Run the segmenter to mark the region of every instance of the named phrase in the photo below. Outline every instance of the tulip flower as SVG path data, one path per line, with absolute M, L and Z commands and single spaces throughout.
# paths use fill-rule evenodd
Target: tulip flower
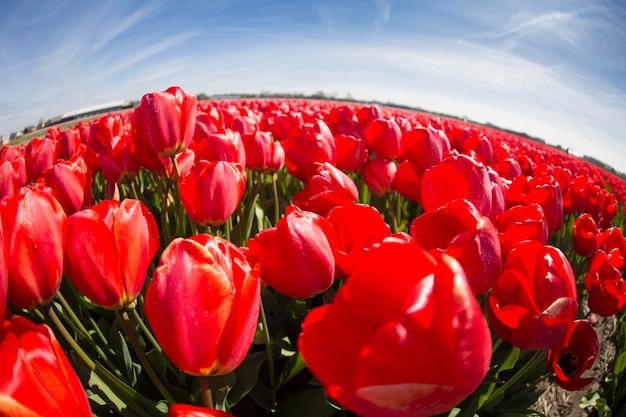
M 5 238 L 3 215 L 0 210 L 0 326 L 4 323 L 6 316 L 7 291 L 8 289 L 8 260 L 6 244 L 6 236 Z
M 595 221 L 591 215 L 587 213 L 584 213 L 576 218 L 573 228 L 573 240 L 575 252 L 579 255 L 589 258 L 597 250 L 597 241 L 598 229 Z
M 434 129 L 419 127 L 403 134 L 401 139 L 406 150 L 406 155 L 408 160 L 419 176 L 427 169 L 441 162 L 444 155 L 444 149 L 449 148 L 449 142 L 447 145 L 443 143 L 444 139 L 447 143 L 447 138 L 439 136 Z
M 65 159 L 69 159 L 73 157 L 76 153 L 78 151 L 79 147 L 82 142 L 80 132 L 76 126 L 70 128 L 61 132 L 59 140 L 59 150 L 58 154 L 59 158 Z
M 290 174 L 302 181 L 307 182 L 310 177 L 316 173 L 318 163 L 322 163 L 329 162 L 334 165 L 337 159 L 335 140 L 328 126 L 321 120 L 317 120 L 313 123 L 306 124 L 299 128 L 293 131 L 290 137 L 282 142 L 285 153 L 285 163 Z
M 340 206 L 331 210 L 326 217 L 328 221 L 335 230 L 337 238 L 336 245 L 333 252 L 336 266 L 337 278 L 347 278 L 359 265 L 363 257 L 374 244 L 378 243 L 390 235 L 390 227 L 385 222 L 379 211 L 375 207 L 361 204 L 351 204 L 353 205 Z
M 502 258 L 506 258 L 510 252 L 522 242 L 528 240 L 535 240 L 545 245 L 548 243 L 548 235 L 547 222 L 543 210 L 540 205 L 534 203 L 524 206 L 514 206 L 502 212 L 496 219 L 495 223 L 498 229 L 501 247 Z
M 45 171 L 47 169 L 53 166 L 57 159 L 59 146 L 57 141 L 47 138 L 33 138 L 26 147 L 25 156 L 25 163 L 28 176 L 32 181 L 36 181 Z
M 522 349 L 535 350 L 547 350 L 553 348 L 564 338 L 578 311 L 578 296 L 574 274 L 568 261 L 559 249 L 531 240 L 522 243 L 510 253 L 505 262 L 502 275 L 489 293 L 487 307 L 490 325 L 495 333 L 503 340 Z
M 308 182 L 302 190 L 293 196 L 293 204 L 305 210 L 312 211 L 324 217 L 333 207 L 354 204 L 357 200 L 359 195 L 357 187 L 350 177 L 329 163 L 325 163 L 318 165 L 316 174 L 311 177 Z
M 267 170 L 273 165 L 274 154 L 281 151 L 276 149 L 283 146 L 278 142 L 274 140 L 270 132 L 258 131 L 254 133 L 254 134 L 242 137 L 245 153 L 246 167 L 250 169 Z
M 43 176 L 44 183 L 51 188 L 56 199 L 61 205 L 68 216 L 72 215 L 79 210 L 87 207 L 92 203 L 91 188 L 91 173 L 88 169 L 86 164 L 81 157 L 76 157 L 72 160 L 60 160 L 52 167 L 45 172 Z
M 398 164 L 394 182 L 396 189 L 400 195 L 407 199 L 421 205 L 421 178 L 412 167 L 408 160 Z
M 191 143 L 195 130 L 197 110 L 196 105 L 196 96 L 192 94 L 186 94 L 179 86 L 173 86 L 164 91 L 150 93 L 143 96 L 139 105 L 135 110 L 133 117 L 134 136 L 138 142 L 141 142 L 161 156 L 169 157 L 182 151 Z
M 462 266 L 466 274 L 470 286 L 475 295 L 481 295 L 491 288 L 500 276 L 502 269 L 501 253 L 497 230 L 488 217 L 481 215 L 471 202 L 464 200 L 454 200 L 435 211 L 424 213 L 413 220 L 410 227 L 411 233 L 421 247 L 427 250 L 434 250 L 443 252 L 455 258 Z
M 367 125 L 363 132 L 370 150 L 375 153 L 378 159 L 397 159 L 403 152 L 402 143 L 401 141 L 402 133 L 395 120 L 391 119 L 378 118 Z
M 173 404 L 169 409 L 168 413 L 168 417 L 235 417 L 231 414 L 221 410 L 211 409 L 185 404 Z
M 324 218 L 314 213 L 300 210 L 296 206 L 291 206 L 287 215 L 279 220 L 275 226 L 261 231 L 249 241 L 250 256 L 259 261 L 261 279 L 282 294 L 295 298 L 309 298 L 329 288 L 334 280 L 335 263 L 333 253 L 336 238 L 333 229 Z
M 196 156 L 196 160 L 218 161 L 218 160 L 231 162 L 246 166 L 246 153 L 240 133 L 229 129 L 225 129 L 224 133 L 215 133 L 203 138 L 197 139 L 193 142 L 191 146 Z
M 421 200 L 425 211 L 432 211 L 455 199 L 466 199 L 473 203 L 482 215 L 490 216 L 492 209 L 492 185 L 486 167 L 474 159 L 464 155 L 450 155 L 438 164 L 426 170 L 423 175 L 421 185 Z
M 474 391 L 482 381 L 489 367 L 491 355 L 491 336 L 485 320 L 460 266 L 454 259 L 446 255 L 432 257 L 410 239 L 387 238 L 379 245 L 371 249 L 336 294 L 333 302 L 314 309 L 305 317 L 298 343 L 301 354 L 312 373 L 325 387 L 327 395 L 343 406 L 363 417 L 415 417 L 435 415 L 451 409 Z
M 114 200 L 106 200 L 90 209 L 81 211 L 69 217 L 65 261 L 65 272 L 70 281 L 86 296 L 94 303 L 106 309 L 119 310 L 131 304 L 142 290 L 145 280 L 148 267 L 159 247 L 158 230 L 155 220 L 143 203 L 137 200 L 126 199 L 121 202 Z
M 565 338 L 554 348 L 548 351 L 547 364 L 550 371 L 555 373 L 554 381 L 562 388 L 571 391 L 581 390 L 587 387 L 593 381 L 594 377 L 584 377 L 582 376 L 585 371 L 591 368 L 599 352 L 599 343 L 597 333 L 587 320 L 576 320 L 569 329 Z
M 549 233 L 555 233 L 560 229 L 563 222 L 563 215 L 564 211 L 562 199 L 562 195 L 559 184 L 555 180 L 553 176 L 549 175 L 540 178 L 531 180 L 529 184 L 530 188 L 527 198 L 529 203 L 536 203 L 541 205 L 546 217 Z
M 79 379 L 51 330 L 46 325 L 37 325 L 20 316 L 14 316 L 12 320 L 0 325 L 0 416 L 49 416 L 88 417 L 92 415 L 87 397 Z
M 20 188 L 28 183 L 28 178 L 26 174 L 25 163 L 23 156 L 15 159 L 16 160 L 0 162 L 0 199 L 5 197 L 14 195 Z
M 590 310 L 594 313 L 606 317 L 616 314 L 626 307 L 626 282 L 622 277 L 622 271 L 623 259 L 619 253 L 615 251 L 607 253 L 600 249 L 595 252 L 590 259 L 589 268 L 585 277 L 585 287 L 588 293 L 588 305 Z
M 201 233 L 187 239 L 175 238 L 165 249 L 146 292 L 144 305 L 146 316 L 157 340 L 166 354 L 178 368 L 191 375 L 202 376 L 225 374 L 235 369 L 245 357 L 252 342 L 258 319 L 260 292 L 258 272 L 252 269 L 239 249 L 229 241 Z
M 245 173 L 242 166 L 238 164 L 224 161 L 209 162 L 204 160 L 197 163 L 188 173 L 180 178 L 178 182 L 182 204 L 191 219 L 195 222 L 202 225 L 218 226 L 224 223 L 233 213 L 239 204 L 245 191 Z
M 374 159 L 367 162 L 363 168 L 361 173 L 363 180 L 372 193 L 378 196 L 382 196 L 388 193 L 395 191 L 395 179 L 397 171 L 397 166 L 392 160 L 386 159 Z
M 336 167 L 347 172 L 359 172 L 368 159 L 369 153 L 365 139 L 343 134 L 336 134 L 334 135 L 336 146 L 337 158 Z
M 6 222 L 5 236 L 7 245 L 9 281 L 8 299 L 10 303 L 19 308 L 32 309 L 48 304 L 55 296 L 61 283 L 63 268 L 63 255 L 65 244 L 67 224 L 67 217 L 58 201 L 54 198 L 50 189 L 35 185 L 22 187 L 18 193 L 2 202 L 2 208 Z

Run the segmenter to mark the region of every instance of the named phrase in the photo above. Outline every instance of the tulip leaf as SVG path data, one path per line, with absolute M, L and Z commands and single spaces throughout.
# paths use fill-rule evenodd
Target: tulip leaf
M 254 388 L 257 383 L 260 370 L 263 363 L 267 358 L 267 355 L 265 351 L 259 351 L 247 355 L 234 372 L 236 376 L 236 381 L 233 387 L 228 394 L 228 401 L 232 406 L 238 402 Z
M 299 374 L 302 370 L 306 368 L 306 364 L 303 359 L 300 353 L 298 353 L 290 357 L 287 361 L 280 376 L 278 387 L 279 388 L 294 377 Z
M 292 396 L 281 405 L 278 414 L 279 417 L 331 417 L 337 410 L 327 402 L 327 399 L 324 392 L 324 388 L 315 388 L 300 392 Z
M 273 408 L 272 401 L 271 391 L 260 379 L 249 393 L 250 397 L 261 407 L 265 410 L 269 411 Z
M 137 374 L 141 369 L 140 365 L 132 363 L 132 358 L 129 350 L 128 345 L 122 333 L 118 331 L 117 334 L 124 365 L 125 371 L 131 386 L 135 386 L 137 383 Z
M 180 385 L 172 385 L 167 377 L 168 371 L 169 360 L 165 357 L 164 353 L 160 352 L 155 349 L 146 352 L 146 356 L 168 390 L 174 397 L 177 401 L 187 403 L 192 403 L 193 399 L 189 390 L 181 389 Z

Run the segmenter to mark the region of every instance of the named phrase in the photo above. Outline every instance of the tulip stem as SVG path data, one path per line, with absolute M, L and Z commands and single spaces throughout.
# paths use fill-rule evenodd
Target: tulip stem
M 533 357 L 516 373 L 504 384 L 494 391 L 479 409 L 488 409 L 490 405 L 501 398 L 498 397 L 505 395 L 507 389 L 508 389 L 513 385 L 521 381 L 529 375 L 538 364 L 545 361 L 545 351 L 537 351 Z
M 157 352 L 162 353 L 162 349 L 161 347 L 154 337 L 152 333 L 147 327 L 139 314 L 138 314 L 136 309 L 133 309 L 133 314 L 135 319 L 139 325 L 142 331 L 147 338 L 154 347 Z
M 151 416 L 138 406 L 133 400 L 132 389 L 116 377 L 108 370 L 98 363 L 92 360 L 70 334 L 61 322 L 55 311 L 48 305 L 45 309 L 48 316 L 63 338 L 71 347 L 78 356 L 91 371 L 95 373 L 105 382 L 107 386 L 113 389 L 125 402 L 129 406 L 141 416 L 149 417 Z
M 392 232 L 397 234 L 398 230 L 398 224 L 396 214 L 394 208 L 394 201 L 393 194 L 389 193 L 387 199 L 388 203 L 387 205 L 391 218 L 392 228 Z
M 175 400 L 164 385 L 149 361 L 139 343 L 127 311 L 116 311 L 123 325 L 124 329 L 133 348 L 147 375 L 161 394 L 169 404 L 174 404 Z
M 277 185 L 277 174 L 273 172 L 272 177 L 273 194 L 274 200 L 274 214 L 275 220 L 274 224 L 275 224 L 279 221 L 280 213 L 280 208 L 278 192 Z
M 204 407 L 210 409 L 214 409 L 214 407 L 210 385 L 208 376 L 200 376 L 201 390 L 202 400 Z
M 123 377 L 120 371 L 116 368 L 102 349 L 99 344 L 96 343 L 91 336 L 80 320 L 73 311 L 69 304 L 60 291 L 57 294 L 57 298 L 60 302 L 63 308 L 63 312 L 67 314 L 70 317 L 65 316 L 66 320 L 74 325 L 82 334 L 81 339 L 86 339 L 88 344 L 93 348 L 98 356 L 112 369 L 116 371 L 116 376 Z
M 176 155 L 171 155 L 170 157 L 172 162 L 175 174 L 175 180 L 177 181 L 180 177 L 180 170 L 176 159 Z
M 276 386 L 275 378 L 274 361 L 270 335 L 263 301 L 261 296 L 260 303 L 260 317 L 263 330 L 264 341 L 266 348 L 267 357 L 268 365 L 268 369 L 270 380 L 270 388 L 272 407 L 273 411 L 276 407 L 276 402 L 277 404 L 275 388 Z

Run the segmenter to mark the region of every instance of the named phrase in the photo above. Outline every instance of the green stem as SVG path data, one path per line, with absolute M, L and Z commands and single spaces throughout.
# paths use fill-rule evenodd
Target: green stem
M 277 174 L 273 172 L 272 177 L 273 194 L 274 200 L 274 216 L 275 220 L 274 224 L 276 224 L 278 221 L 280 217 L 280 208 L 278 191 L 277 186 Z
M 158 390 L 169 404 L 174 404 L 175 400 L 164 385 L 163 383 L 156 373 L 145 354 L 145 353 L 139 344 L 135 331 L 132 325 L 127 311 L 116 311 L 122 323 L 129 340 L 137 356 L 148 376 Z
M 493 392 L 489 397 L 482 405 L 479 409 L 487 409 L 497 400 L 500 395 L 504 395 L 507 389 L 521 381 L 523 381 L 530 373 L 540 362 L 545 361 L 545 351 L 537 351 L 533 357 L 515 374 L 504 384 Z
M 214 409 L 212 394 L 209 382 L 208 376 L 200 376 L 201 390 L 202 400 L 204 407 L 210 409 Z
M 150 417 L 150 414 L 137 405 L 133 400 L 132 389 L 116 377 L 109 371 L 101 365 L 90 358 L 72 337 L 63 325 L 53 309 L 49 306 L 46 307 L 46 313 L 63 338 L 71 347 L 78 356 L 90 370 L 96 373 L 107 385 L 111 389 L 124 400 L 126 404 L 136 412 L 143 417 Z
M 394 198 L 392 193 L 388 194 L 387 199 L 388 205 L 387 203 L 388 210 L 391 216 L 392 225 L 392 233 L 397 233 L 398 231 L 398 224 L 395 211 L 394 208 Z
M 130 189 L 132 197 L 136 200 L 139 200 L 139 197 L 133 180 L 129 184 Z
M 157 352 L 162 353 L 162 349 L 159 344 L 154 337 L 151 331 L 148 329 L 140 315 L 138 314 L 136 309 L 133 309 L 133 315 L 135 319 L 145 336 L 146 336 Z
M 260 317 L 263 330 L 264 344 L 265 342 L 267 356 L 269 377 L 270 377 L 270 391 L 271 395 L 272 409 L 275 409 L 277 404 L 275 388 L 276 387 L 275 374 L 273 353 L 271 345 L 271 341 L 263 300 L 261 296 L 260 303 Z
M 170 157 L 174 168 L 175 176 L 174 180 L 176 180 L 177 181 L 180 177 L 180 170 L 178 164 L 177 165 L 176 155 L 171 155 L 171 157 Z

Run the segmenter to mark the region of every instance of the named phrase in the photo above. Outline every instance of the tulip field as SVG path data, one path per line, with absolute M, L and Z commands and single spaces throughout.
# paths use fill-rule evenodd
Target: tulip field
M 581 394 L 580 415 L 626 417 L 626 295 L 625 180 L 556 148 L 509 133 L 463 121 L 402 109 L 358 103 L 295 99 L 198 100 L 177 86 L 144 95 L 136 109 L 102 115 L 62 131 L 54 127 L 26 144 L 2 146 L 0 160 L 0 416 L 98 416 L 373 417 L 557 415 L 537 402 L 545 386 Z

